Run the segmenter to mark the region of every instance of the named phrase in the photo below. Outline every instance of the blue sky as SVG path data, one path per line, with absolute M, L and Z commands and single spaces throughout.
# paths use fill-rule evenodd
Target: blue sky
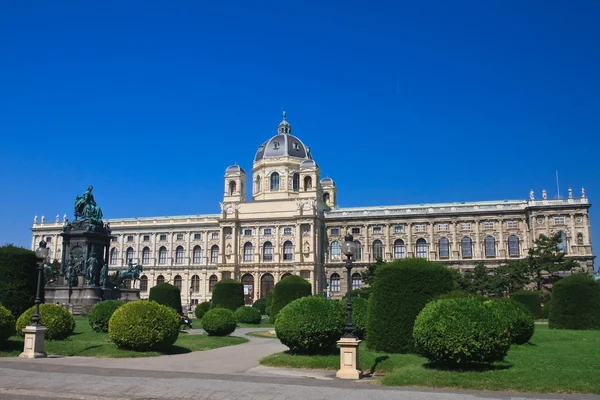
M 74 197 L 93 183 L 96 199 L 108 218 L 219 212 L 225 167 L 236 162 L 249 171 L 257 147 L 275 133 L 284 107 L 294 131 L 310 148 L 323 173 L 338 183 L 340 206 L 350 206 L 527 198 L 530 188 L 540 197 L 543 188 L 556 197 L 555 170 L 559 171 L 561 194 L 571 185 L 576 196 L 584 185 L 592 203 L 597 199 L 600 177 L 597 159 L 600 124 L 600 24 L 600 3 L 593 1 L 565 1 L 281 2 L 184 2 L 133 1 L 77 2 L 3 2 L 0 18 L 0 129 L 2 140 L 0 148 L 0 242 L 29 246 L 32 216 L 71 215 Z M 593 239 L 600 240 L 600 215 L 592 206 Z

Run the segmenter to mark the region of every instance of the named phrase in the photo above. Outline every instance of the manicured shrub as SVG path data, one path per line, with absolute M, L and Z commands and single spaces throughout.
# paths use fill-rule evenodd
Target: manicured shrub
M 182 314 L 181 293 L 180 289 L 175 286 L 165 282 L 157 285 L 151 288 L 149 294 L 149 300 L 153 301 L 171 308 L 177 313 Z
M 352 321 L 355 328 L 354 334 L 360 339 L 364 339 L 366 337 L 367 329 L 367 316 L 368 302 L 365 298 L 357 297 L 352 296 Z M 338 306 L 340 310 L 346 319 L 347 298 L 344 298 L 338 302 Z
M 218 281 L 213 288 L 212 297 L 212 308 L 225 308 L 234 311 L 245 304 L 244 295 L 243 283 L 230 279 Z
M 441 264 L 432 262 L 419 258 L 408 258 L 395 261 L 389 264 L 383 265 L 377 269 L 369 302 L 367 327 L 368 335 L 368 347 L 377 351 L 392 353 L 406 353 L 414 350 L 412 335 L 414 322 L 416 317 L 426 304 L 438 296 L 451 291 L 453 287 L 453 276 L 450 270 Z
M 124 304 L 124 302 L 117 300 L 105 300 L 94 305 L 91 309 L 88 314 L 88 321 L 92 329 L 97 332 L 108 332 L 108 323 L 112 315 L 118 308 Z
M 10 310 L 15 318 L 19 317 L 26 310 L 34 304 L 37 286 L 37 258 L 34 252 L 23 248 L 10 245 L 0 246 L 0 302 L 5 307 Z
M 473 363 L 492 363 L 504 359 L 510 347 L 511 342 L 509 333 L 504 320 L 497 317 L 492 309 L 479 300 L 471 298 L 458 298 L 432 301 L 424 307 L 415 320 L 413 336 L 416 350 L 434 365 L 442 365 L 456 368 L 467 367 Z
M 273 294 L 273 298 L 270 311 L 270 322 L 274 323 L 280 310 L 282 310 L 286 305 L 299 298 L 307 296 L 311 296 L 312 292 L 311 285 L 306 279 L 296 275 L 291 275 L 286 277 L 275 285 L 272 290 Z
M 469 294 L 463 291 L 459 290 L 453 290 L 453 291 L 439 295 L 433 300 L 451 299 L 460 298 L 464 298 L 469 297 Z
M 542 316 L 541 302 L 542 298 L 541 293 L 537 291 L 520 290 L 511 294 L 510 298 L 522 304 L 527 308 L 534 318 L 541 318 Z
M 200 308 L 202 310 L 205 312 L 209 311 L 212 307 L 212 302 L 210 301 L 205 301 L 207 302 L 203 302 L 197 305 L 196 309 Z
M 362 298 L 366 300 L 368 300 L 371 294 L 371 288 L 361 288 L 359 289 L 355 289 L 351 291 L 351 294 L 352 298 L 357 297 Z
M 501 298 L 499 299 L 487 300 L 484 304 L 494 312 L 495 312 L 498 319 L 503 319 L 509 332 L 512 344 L 520 345 L 529 342 L 534 333 L 535 326 L 533 317 L 525 306 L 511 299 L 505 299 Z
M 204 309 L 197 306 L 194 311 L 196 318 L 201 319 L 202 319 L 206 312 L 205 313 Z
M 267 300 L 266 296 L 255 301 L 252 307 L 258 309 L 261 315 L 266 315 Z
M 215 308 L 207 311 L 202 320 L 202 328 L 206 331 L 209 336 L 226 336 L 234 332 L 236 328 L 237 322 L 234 312 L 229 309 L 223 308 Z
M 542 312 L 542 316 L 544 319 L 548 319 L 549 317 L 550 312 L 552 304 L 552 299 L 550 299 L 543 305 Z
M 110 319 L 108 332 L 109 336 L 118 347 L 138 351 L 163 351 L 168 349 L 174 344 L 178 337 L 180 324 L 180 317 L 171 307 L 160 304 L 154 301 L 137 301 L 124 304 L 115 311 Z
M 15 319 L 11 312 L 7 308 L 0 304 L 0 348 L 2 348 L 5 343 L 11 335 L 12 336 L 15 332 Z
M 40 304 L 39 312 L 41 318 L 40 323 L 46 327 L 45 338 L 49 340 L 63 340 L 73 333 L 75 326 L 75 321 L 72 315 L 64 308 L 55 304 Z M 24 336 L 22 329 L 31 324 L 31 320 L 34 313 L 35 306 L 26 310 L 18 319 L 16 325 L 16 330 L 19 335 Z
M 591 277 L 586 275 L 578 274 L 573 274 L 557 282 L 554 286 L 552 293 L 552 302 L 549 315 L 549 327 L 559 329 L 575 329 L 579 330 L 594 329 L 600 329 L 600 284 Z
M 336 343 L 340 339 L 345 323 L 345 316 L 336 302 L 320 296 L 311 296 L 297 299 L 291 302 L 280 311 L 275 323 L 275 328 L 279 341 L 290 348 L 291 353 L 302 354 L 330 354 L 336 350 Z
M 260 324 L 262 317 L 260 312 L 257 308 L 245 306 L 241 306 L 235 311 L 235 315 L 237 322 L 241 323 L 254 324 Z
M 266 298 L 266 306 L 265 311 L 266 315 L 271 315 L 271 309 L 273 298 L 273 290 L 270 290 L 267 295 Z

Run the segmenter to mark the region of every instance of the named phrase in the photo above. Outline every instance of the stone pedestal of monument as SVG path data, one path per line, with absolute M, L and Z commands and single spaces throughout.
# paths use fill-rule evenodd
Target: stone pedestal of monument
M 73 305 L 77 314 L 85 314 L 97 303 L 103 300 L 103 290 L 99 287 L 60 287 L 45 287 L 45 303 L 63 305 Z
M 358 347 L 361 341 L 356 338 L 345 338 L 343 337 L 337 342 L 340 348 L 340 370 L 336 373 L 336 377 L 340 379 L 353 379 L 357 380 L 362 378 L 362 371 L 358 369 L 359 351 Z
M 22 329 L 25 335 L 24 340 L 24 351 L 18 357 L 25 358 L 43 358 L 48 356 L 45 352 L 44 339 L 46 327 L 41 325 L 32 325 Z

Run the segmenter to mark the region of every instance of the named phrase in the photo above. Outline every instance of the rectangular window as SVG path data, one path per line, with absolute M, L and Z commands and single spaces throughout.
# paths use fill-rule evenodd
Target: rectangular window
M 302 234 L 306 236 L 306 235 L 310 235 L 310 225 L 305 224 L 303 225 L 302 226 Z
M 176 237 L 176 241 L 177 240 L 179 241 L 184 239 L 184 237 L 183 233 L 177 233 Z
M 226 237 L 230 237 L 232 234 L 232 227 L 225 227 L 223 230 L 224 234 Z
M 133 242 L 134 238 L 133 235 L 128 235 L 127 238 L 127 242 Z
M 283 232 L 284 235 L 291 235 L 292 233 L 292 228 L 290 227 L 284 227 Z
M 273 248 L 269 241 L 263 248 L 263 261 L 272 261 L 273 259 Z
M 167 239 L 167 235 L 165 234 L 160 234 L 159 239 L 161 241 L 166 241 Z
M 374 227 L 373 228 L 373 234 L 381 234 L 382 232 L 382 228 L 380 226 L 376 226 Z
M 222 278 L 223 280 L 227 279 L 231 279 L 231 272 L 227 271 L 223 271 L 225 272 L 222 272 Z
M 263 234 L 266 235 L 272 235 L 272 229 L 270 228 L 266 228 L 263 230 Z
M 462 223 L 460 224 L 461 230 L 470 230 L 471 228 L 471 224 L 469 223 Z
M 340 233 L 340 228 L 331 228 L 331 235 L 339 235 Z
M 484 222 L 484 229 L 494 229 L 494 222 L 486 222 L 488 221 Z
M 253 260 L 253 246 L 249 245 L 245 245 L 247 246 L 244 246 L 244 262 L 252 262 Z
M 557 225 L 564 225 L 565 223 L 565 217 L 563 216 L 555 216 L 554 219 L 554 224 Z
M 294 257 L 293 253 L 293 249 L 292 245 L 284 245 L 284 258 L 283 256 L 284 261 L 292 261 Z
M 211 237 L 214 241 L 214 239 L 218 239 L 219 237 L 219 236 L 218 232 L 212 232 Z
M 150 235 L 143 235 L 143 241 L 147 242 L 150 241 Z
M 117 242 L 118 238 L 116 236 L 111 238 L 111 242 Z
M 443 223 L 445 224 L 439 224 L 438 226 L 438 230 L 441 231 L 448 231 L 449 229 L 449 227 L 447 223 Z
M 518 222 L 516 221 L 507 221 L 507 228 L 510 229 L 517 229 L 518 227 Z
M 310 279 L 310 271 L 308 270 L 301 270 L 300 272 L 300 276 L 305 279 Z
M 351 229 L 351 233 L 354 234 L 360 234 L 360 227 L 354 227 Z
M 243 232 L 244 236 L 252 236 L 252 229 L 244 229 Z
M 201 234 L 199 233 L 194 233 L 194 240 L 200 240 L 201 238 Z
M 415 226 L 414 224 L 415 232 L 423 232 L 427 229 L 426 228 L 425 224 L 416 224 Z
M 396 233 L 400 233 L 404 232 L 404 226 L 402 225 L 396 225 L 394 228 L 394 232 Z
M 52 237 L 48 236 L 45 241 L 47 242 L 45 243 L 51 243 L 52 241 Z

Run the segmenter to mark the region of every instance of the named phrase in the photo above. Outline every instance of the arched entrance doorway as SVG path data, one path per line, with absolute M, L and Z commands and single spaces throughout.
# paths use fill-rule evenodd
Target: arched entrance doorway
M 261 298 L 266 296 L 272 289 L 274 285 L 274 278 L 271 274 L 267 273 L 261 277 L 261 289 L 260 296 Z
M 242 276 L 242 281 L 244 289 L 244 294 L 245 304 L 248 305 L 252 305 L 254 301 L 254 279 L 253 275 L 249 274 L 246 274 Z

